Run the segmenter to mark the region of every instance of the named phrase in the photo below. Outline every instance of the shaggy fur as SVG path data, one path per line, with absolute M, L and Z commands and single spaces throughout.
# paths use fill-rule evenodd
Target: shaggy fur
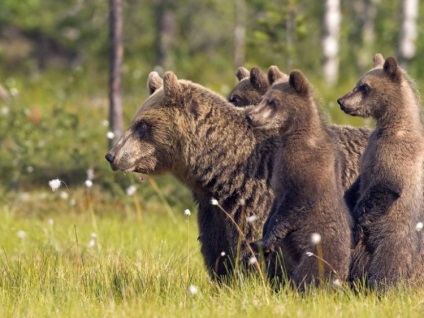
M 246 124 L 244 110 L 235 107 L 218 95 L 201 86 L 185 80 L 178 80 L 172 72 L 168 72 L 163 76 L 163 88 L 157 74 L 153 73 L 149 76 L 148 89 L 152 94 L 140 107 L 127 130 L 106 157 L 114 170 L 131 171 L 154 175 L 170 173 L 183 182 L 192 192 L 199 204 L 198 219 L 200 235 L 201 251 L 211 276 L 216 277 L 228 274 L 235 264 L 237 247 L 241 243 L 240 254 L 247 255 L 246 247 L 250 242 L 260 239 L 263 225 L 271 208 L 274 196 L 271 188 L 272 154 L 275 147 L 274 137 L 264 132 L 255 130 Z M 224 210 L 242 227 L 244 237 L 241 238 L 236 228 L 219 206 L 211 205 L 211 198 L 216 199 Z M 253 222 L 247 222 L 247 218 L 254 215 L 257 219 Z M 225 256 L 220 255 L 225 251 Z
M 248 112 L 247 117 L 251 125 L 259 130 L 278 129 L 280 136 L 279 148 L 275 155 L 272 182 L 272 187 L 275 191 L 276 203 L 265 228 L 261 245 L 265 253 L 281 248 L 283 252 L 288 277 L 297 286 L 304 289 L 304 285 L 320 283 L 320 279 L 327 280 L 336 278 L 343 280 L 347 279 L 350 260 L 352 218 L 344 201 L 340 177 L 339 152 L 331 132 L 321 118 L 317 107 L 313 99 L 311 87 L 300 71 L 292 71 L 288 82 L 274 84 L 263 98 L 260 104 Z M 307 256 L 308 252 L 318 253 L 328 263 L 322 263 L 323 269 L 320 277 L 317 257 Z M 321 242 L 317 248 L 310 239 L 314 232 L 321 235 Z M 322 252 L 316 252 L 319 247 Z
M 346 194 L 346 198 L 356 221 L 355 240 L 356 246 L 353 257 L 351 275 L 351 280 L 360 280 L 365 274 L 371 287 L 384 287 L 418 278 L 423 271 L 424 263 L 422 259 L 422 233 L 416 231 L 416 224 L 423 221 L 423 190 L 424 138 L 423 127 L 420 117 L 420 107 L 416 92 L 411 81 L 397 63 L 396 58 L 390 57 L 385 61 L 379 53 L 375 58 L 375 67 L 362 76 L 353 90 L 338 100 L 343 111 L 353 116 L 372 117 L 376 119 L 377 127 L 371 135 L 360 165 L 360 176 Z
M 359 160 L 366 146 L 371 130 L 367 128 L 359 128 L 348 126 L 330 125 L 329 128 L 335 137 L 342 155 L 341 166 L 342 172 L 340 175 L 344 190 L 348 189 L 357 177 L 359 170 Z M 268 70 L 267 76 L 259 67 L 253 67 L 249 76 L 248 71 L 244 68 L 239 68 L 238 75 L 239 82 L 232 90 L 226 99 L 238 107 L 245 107 L 249 105 L 257 105 L 269 87 L 276 82 L 288 81 L 288 77 L 285 73 L 281 72 L 277 66 L 271 66 Z M 259 86 L 258 82 L 262 83 Z M 245 71 L 240 71 L 242 69 Z

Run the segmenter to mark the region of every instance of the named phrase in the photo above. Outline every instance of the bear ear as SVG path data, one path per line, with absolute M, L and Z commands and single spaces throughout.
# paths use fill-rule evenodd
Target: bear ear
M 284 82 L 288 81 L 289 77 L 289 76 L 281 71 L 280 70 L 277 66 L 273 65 L 268 69 L 268 81 L 270 85 L 272 85 L 278 80 L 284 81 Z
M 180 85 L 178 81 L 177 76 L 171 71 L 169 71 L 164 74 L 163 81 L 165 96 L 168 98 L 172 99 L 178 96 L 179 96 L 180 90 Z
M 251 69 L 250 76 L 250 81 L 253 87 L 260 90 L 266 90 L 269 86 L 268 80 L 266 74 L 258 67 L 254 67 Z
M 374 57 L 373 61 L 374 63 L 374 67 L 382 66 L 383 65 L 385 61 L 383 55 L 379 53 L 377 53 Z
M 240 81 L 245 78 L 249 77 L 249 71 L 244 67 L 239 67 L 237 70 L 236 74 L 235 74 L 239 81 Z
M 292 88 L 300 95 L 306 95 L 308 94 L 310 90 L 308 81 L 306 79 L 302 73 L 298 70 L 295 70 L 290 73 L 289 78 L 289 83 Z
M 163 86 L 163 81 L 162 79 L 157 72 L 154 71 L 149 74 L 147 83 L 147 87 L 150 95 L 154 93 L 155 91 Z
M 388 57 L 385 62 L 383 68 L 384 71 L 389 77 L 393 82 L 400 82 L 401 78 L 401 71 L 398 65 L 396 58 L 392 57 Z

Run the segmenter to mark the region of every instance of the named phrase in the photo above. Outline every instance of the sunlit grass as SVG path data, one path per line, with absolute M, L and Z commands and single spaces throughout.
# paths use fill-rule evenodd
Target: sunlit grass
M 424 290 L 415 291 L 395 290 L 383 296 L 356 294 L 346 287 L 334 290 L 322 289 L 313 289 L 305 294 L 298 293 L 285 286 L 276 293 L 258 277 L 240 275 L 223 285 L 219 285 L 209 279 L 204 267 L 199 245 L 195 210 L 193 206 L 186 206 L 192 211 L 191 215 L 184 215 L 184 209 L 171 207 L 174 219 L 170 217 L 163 205 L 156 198 L 149 203 L 145 202 L 142 218 L 137 215 L 133 202 L 124 198 L 117 200 L 99 192 L 92 193 L 92 206 L 87 203 L 87 189 L 70 190 L 71 194 L 66 200 L 60 198 L 59 193 L 50 191 L 46 185 L 46 191 L 31 192 L 26 199 L 31 205 L 23 204 L 18 197 L 12 204 L 11 196 L 0 208 L 1 223 L 0 228 L 0 317 L 174 317 L 237 317 L 276 316 L 299 317 L 421 317 L 424 310 Z M 96 234 L 95 244 L 91 244 L 92 232 Z M 69 205 L 71 196 L 75 199 L 76 204 Z

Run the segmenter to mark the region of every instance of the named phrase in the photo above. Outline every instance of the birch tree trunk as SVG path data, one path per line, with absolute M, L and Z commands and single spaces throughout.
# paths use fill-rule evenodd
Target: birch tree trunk
M 122 134 L 123 128 L 122 88 L 122 69 L 124 49 L 123 46 L 123 30 L 122 7 L 122 0 L 109 0 L 110 12 L 109 20 L 110 28 L 110 66 L 109 89 L 109 123 L 111 132 L 113 132 L 113 137 L 109 139 L 109 147 L 112 147 Z
M 418 33 L 417 30 L 417 22 L 419 6 L 419 0 L 402 0 L 402 7 L 401 26 L 399 36 L 399 44 L 397 53 L 400 64 L 405 67 L 407 62 L 415 56 L 416 52 L 415 39 L 416 41 Z
M 323 65 L 324 79 L 327 85 L 334 86 L 338 80 L 339 64 L 339 56 L 338 58 L 339 50 L 340 24 L 341 20 L 340 5 L 340 0 L 325 0 L 324 3 L 323 31 L 321 43 L 322 49 Z
M 155 12 L 156 30 L 155 46 L 156 54 L 156 59 L 155 61 L 156 65 L 161 67 L 166 70 L 172 68 L 173 64 L 172 57 L 172 47 L 174 43 L 176 28 L 175 14 L 172 5 L 172 1 L 162 0 L 156 1 L 154 12 Z
M 245 0 L 235 0 L 235 23 L 236 21 L 234 32 L 234 60 L 235 68 L 239 67 L 244 65 L 245 59 L 245 45 L 246 23 L 246 5 Z

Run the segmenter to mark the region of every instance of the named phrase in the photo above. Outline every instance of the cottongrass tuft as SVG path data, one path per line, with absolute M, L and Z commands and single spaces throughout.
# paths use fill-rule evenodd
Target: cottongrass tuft
M 342 285 L 341 281 L 339 280 L 341 279 L 335 279 L 334 281 L 333 279 L 332 285 L 336 287 L 341 287 Z
M 61 180 L 59 179 L 54 179 L 49 181 L 49 185 L 51 188 L 54 193 L 61 185 Z
M 61 196 L 59 197 L 63 200 L 67 200 L 69 197 L 68 193 L 65 191 L 61 191 L 59 196 Z
M 88 248 L 92 248 L 96 246 L 97 244 L 97 237 L 96 233 L 91 233 L 90 238 L 90 240 L 87 246 Z
M 184 211 L 184 215 L 186 216 L 190 216 L 191 215 L 191 211 L 189 209 L 185 209 Z
M 312 233 L 311 236 L 311 240 L 312 244 L 316 245 L 320 243 L 321 241 L 321 235 L 318 233 Z
M 211 199 L 211 204 L 217 206 L 215 205 L 219 205 L 219 202 L 214 198 Z
M 53 218 L 49 218 L 48 220 L 48 224 L 51 226 L 55 225 L 54 224 L 54 219 Z
M 192 284 L 188 287 L 189 294 L 190 293 L 192 295 L 196 295 L 198 292 L 198 287 Z
M 257 263 L 257 258 L 255 256 L 251 256 L 253 257 L 250 257 L 248 263 L 250 264 L 248 265 L 253 265 Z
M 25 231 L 21 230 L 20 229 L 17 233 L 18 238 L 23 239 L 25 239 L 27 237 L 27 233 Z
M 93 184 L 92 180 L 87 179 L 84 184 L 86 184 L 84 185 L 88 188 L 90 188 L 94 185 Z
M 115 136 L 115 135 L 112 131 L 108 131 L 106 135 L 109 140 L 110 138 L 110 140 L 114 138 Z
M 133 196 L 137 190 L 137 187 L 134 185 L 130 185 L 132 186 L 129 186 L 126 190 L 127 195 L 129 196 Z
M 313 253 L 308 251 L 307 253 L 306 251 L 306 255 L 309 257 L 311 257 L 315 255 Z
M 246 217 L 246 221 L 249 223 L 252 223 L 258 219 L 259 218 L 255 215 L 251 215 L 251 216 Z
M 424 225 L 423 226 L 423 222 L 418 222 L 416 225 L 416 231 L 419 232 L 423 229 Z
M 225 251 L 222 251 L 220 255 L 222 256 L 220 257 L 225 257 L 226 255 Z

